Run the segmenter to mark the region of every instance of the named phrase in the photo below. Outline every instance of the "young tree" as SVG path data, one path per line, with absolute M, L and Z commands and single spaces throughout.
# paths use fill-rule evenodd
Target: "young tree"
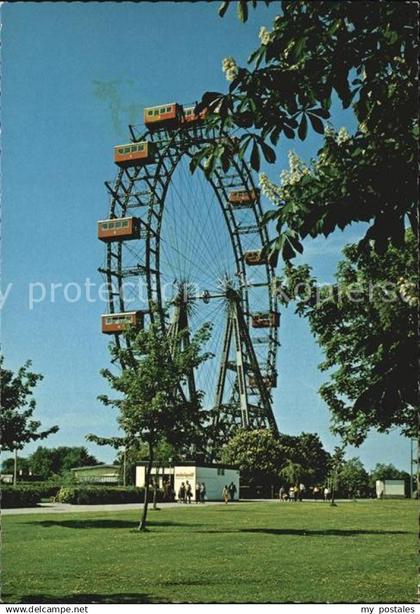
M 27 443 L 45 438 L 59 430 L 59 426 L 54 426 L 40 432 L 41 422 L 32 418 L 37 402 L 32 398 L 33 390 L 39 381 L 43 379 L 43 375 L 30 372 L 31 362 L 27 361 L 16 373 L 3 367 L 4 358 L 0 356 L 1 400 L 1 449 L 10 451 L 22 449 Z
M 344 445 L 334 447 L 334 452 L 331 458 L 330 463 L 330 469 L 327 483 L 330 485 L 331 491 L 331 500 L 330 504 L 333 506 L 336 506 L 335 501 L 335 496 L 336 492 L 339 482 L 339 475 L 344 463 L 345 445 Z
M 153 322 L 149 329 L 138 332 L 131 330 L 127 331 L 127 336 L 130 340 L 130 350 L 120 349 L 114 346 L 111 351 L 114 359 L 122 360 L 126 367 L 117 376 L 106 368 L 102 373 L 113 389 L 122 395 L 119 399 L 111 399 L 105 395 L 99 397 L 106 406 L 114 406 L 119 410 L 118 421 L 128 443 L 138 441 L 146 444 L 148 449 L 148 460 L 145 479 L 145 496 L 142 516 L 138 527 L 140 531 L 146 530 L 150 478 L 158 444 L 164 437 L 170 445 L 178 446 L 195 441 L 200 422 L 201 393 L 197 393 L 196 399 L 187 400 L 183 392 L 182 386 L 187 380 L 192 370 L 200 366 L 210 356 L 200 350 L 210 336 L 210 325 L 205 325 L 192 338 L 189 345 L 174 352 L 174 348 L 181 348 L 174 338 L 167 335 L 159 324 Z

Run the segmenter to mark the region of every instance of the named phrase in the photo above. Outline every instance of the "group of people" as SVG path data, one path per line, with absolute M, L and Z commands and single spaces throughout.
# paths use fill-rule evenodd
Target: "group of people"
M 182 482 L 178 492 L 178 501 L 184 503 L 190 504 L 192 499 L 193 493 L 192 485 L 187 479 L 186 482 Z M 206 487 L 204 482 L 201 483 L 197 482 L 195 489 L 195 500 L 196 504 L 205 502 L 206 492 Z
M 302 501 L 305 494 L 305 488 L 304 484 L 297 484 L 294 486 L 292 486 L 288 489 L 281 486 L 279 490 L 279 500 L 284 502 L 285 501 L 293 502 Z M 323 495 L 324 500 L 327 501 L 331 498 L 331 489 L 327 486 L 323 489 L 315 485 L 315 487 L 309 487 L 309 497 L 315 499 L 319 499 Z
M 232 481 L 229 486 L 225 485 L 222 492 L 223 499 L 226 505 L 229 501 L 234 501 L 237 490 L 236 486 Z
M 288 490 L 282 486 L 280 487 L 279 492 L 279 500 L 283 502 L 287 501 L 292 502 L 302 501 L 304 496 L 305 488 L 304 484 L 296 484 L 295 486 L 291 486 Z

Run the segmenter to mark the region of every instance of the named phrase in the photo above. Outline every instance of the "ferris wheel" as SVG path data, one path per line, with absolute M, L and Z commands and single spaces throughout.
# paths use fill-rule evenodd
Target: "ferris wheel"
M 275 291 L 274 260 L 262 252 L 262 246 L 268 243 L 267 229 L 261 222 L 263 212 L 259 193 L 248 165 L 243 160 L 235 159 L 227 173 L 217 164 L 209 179 L 200 164 L 192 175 L 189 162 L 200 147 L 219 137 L 206 126 L 206 111 L 196 114 L 193 106 L 172 103 L 144 109 L 144 129 L 142 133 L 130 125 L 130 142 L 114 147 L 114 158 L 118 171 L 114 182 L 105 182 L 109 195 L 109 209 L 106 219 L 98 221 L 98 238 L 106 244 L 104 265 L 98 270 L 104 275 L 108 290 L 108 312 L 102 316 L 102 332 L 113 336 L 118 347 L 127 343 L 124 334 L 127 323 L 145 329 L 157 317 L 168 334 L 185 344 L 206 321 L 212 323 L 212 333 L 205 349 L 212 357 L 190 376 L 183 386 L 185 395 L 192 399 L 198 389 L 204 392 L 203 404 L 219 441 L 227 441 L 238 428 L 268 428 L 277 434 L 278 430 L 272 407 L 272 390 L 277 384 L 276 362 L 278 343 L 279 314 Z

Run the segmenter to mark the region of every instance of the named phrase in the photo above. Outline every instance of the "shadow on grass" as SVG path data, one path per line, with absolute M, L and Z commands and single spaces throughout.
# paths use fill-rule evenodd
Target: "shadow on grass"
M 60 520 L 47 520 L 26 522 L 25 524 L 35 525 L 48 528 L 51 527 L 61 527 L 79 529 L 93 529 L 97 528 L 112 529 L 136 529 L 140 521 L 136 520 L 132 521 L 128 520 L 110 519 L 93 519 L 71 520 Z M 152 520 L 147 522 L 147 526 L 150 528 L 159 527 L 194 527 L 205 526 L 202 524 L 192 524 L 169 521 L 158 521 Z
M 87 593 L 79 593 L 81 594 L 67 595 L 36 594 L 24 595 L 19 598 L 19 603 L 72 603 L 76 604 L 93 603 L 102 603 L 135 604 L 162 603 L 169 603 L 164 600 L 155 599 L 151 596 L 145 593 L 111 593 L 107 594 Z
M 337 536 L 350 537 L 360 535 L 400 535 L 411 534 L 407 531 L 366 530 L 352 529 L 347 530 L 343 529 L 328 529 L 322 530 L 300 529 L 290 529 L 260 528 L 245 528 L 243 529 L 228 529 L 224 530 L 216 529 L 210 529 L 204 532 L 209 533 L 250 533 L 274 535 L 321 536 L 319 537 L 332 536 Z M 197 533 L 203 531 L 196 531 Z

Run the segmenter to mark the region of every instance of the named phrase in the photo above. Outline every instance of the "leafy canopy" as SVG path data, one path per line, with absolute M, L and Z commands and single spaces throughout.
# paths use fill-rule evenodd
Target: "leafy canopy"
M 229 442 L 222 452 L 222 461 L 228 464 L 235 464 L 240 468 L 242 477 L 246 481 L 251 481 L 256 478 L 273 483 L 279 483 L 284 480 L 292 484 L 302 480 L 308 483 L 318 483 L 324 480 L 328 470 L 330 456 L 324 449 L 318 435 L 309 433 L 303 433 L 298 436 L 281 434 L 276 438 L 269 430 L 261 429 L 251 431 L 240 430 Z
M 16 373 L 3 367 L 4 359 L 1 355 L 0 360 L 1 402 L 1 449 L 6 450 L 22 449 L 27 443 L 45 438 L 59 430 L 59 426 L 54 426 L 46 430 L 40 431 L 41 422 L 32 418 L 37 403 L 32 396 L 37 383 L 43 379 L 43 375 L 34 373 L 30 370 L 31 362 L 27 361 Z
M 418 130 L 417 101 L 417 8 L 414 2 L 314 2 L 303 0 L 299 2 L 281 2 L 281 10 L 270 31 L 263 26 L 260 31 L 260 45 L 249 57 L 249 68 L 238 67 L 234 58 L 225 58 L 223 67 L 230 84 L 228 93 L 206 92 L 198 106 L 210 109 L 209 127 L 218 129 L 222 137 L 228 129 L 236 128 L 238 137 L 234 142 L 226 138 L 217 139 L 212 146 L 207 145 L 195 158 L 204 160 L 208 174 L 219 164 L 227 171 L 233 153 L 243 157 L 249 150 L 251 166 L 258 172 L 262 157 L 271 164 L 276 158 L 274 148 L 282 137 L 306 139 L 309 128 L 322 135 L 325 130 L 325 120 L 329 119 L 332 100 L 336 95 L 343 108 L 352 108 L 358 124 L 357 132 L 343 144 L 328 136 L 319 154 L 322 169 L 300 179 L 289 197 L 279 201 L 271 217 L 277 221 L 278 240 L 272 247 L 283 252 L 284 244 L 288 247 L 283 255 L 287 259 L 302 250 L 302 239 L 330 233 L 337 228 L 341 229 L 356 221 L 369 222 L 364 244 L 371 240 L 379 251 L 384 250 L 389 241 L 398 246 L 404 241 L 404 229 L 408 215 L 413 231 L 416 227 L 416 163 Z M 238 4 L 240 19 L 247 19 L 247 3 L 243 1 Z M 225 3 L 221 10 L 222 15 L 229 6 Z
M 365 438 L 370 428 L 375 428 L 384 433 L 397 426 L 408 436 L 414 436 L 417 428 L 418 395 L 417 384 L 417 269 L 416 240 L 411 232 L 407 232 L 406 244 L 403 250 L 390 246 L 383 255 L 367 254 L 358 250 L 356 245 L 347 246 L 344 250 L 345 259 L 339 264 L 335 284 L 318 286 L 312 277 L 308 266 L 286 267 L 284 281 L 279 289 L 282 302 L 296 301 L 296 312 L 308 318 L 310 327 L 325 355 L 320 368 L 328 374 L 328 382 L 321 386 L 320 393 L 331 411 L 333 432 L 340 435 L 349 443 L 359 445 Z
M 181 347 L 172 336 L 168 336 L 158 323 L 152 323 L 148 329 L 137 332 L 132 330 L 127 332 L 127 336 L 130 341 L 130 350 L 112 346 L 112 358 L 121 362 L 126 366 L 118 375 L 114 374 L 108 369 L 104 369 L 102 373 L 113 389 L 120 394 L 120 398 L 110 399 L 106 394 L 99 398 L 107 406 L 112 406 L 119 410 L 118 421 L 125 437 L 115 438 L 109 440 L 90 435 L 89 439 L 102 443 L 110 443 L 116 446 L 122 443 L 138 449 L 139 442 L 144 442 L 154 451 L 157 445 L 164 440 L 170 445 L 177 446 L 187 445 L 195 441 L 202 417 L 200 411 L 202 394 L 198 392 L 195 399 L 188 400 L 182 392 L 182 388 L 192 370 L 202 364 L 210 355 L 201 352 L 202 345 L 208 340 L 210 333 L 210 325 L 204 325 L 192 338 L 189 345 L 181 350 L 174 351 L 174 347 Z

